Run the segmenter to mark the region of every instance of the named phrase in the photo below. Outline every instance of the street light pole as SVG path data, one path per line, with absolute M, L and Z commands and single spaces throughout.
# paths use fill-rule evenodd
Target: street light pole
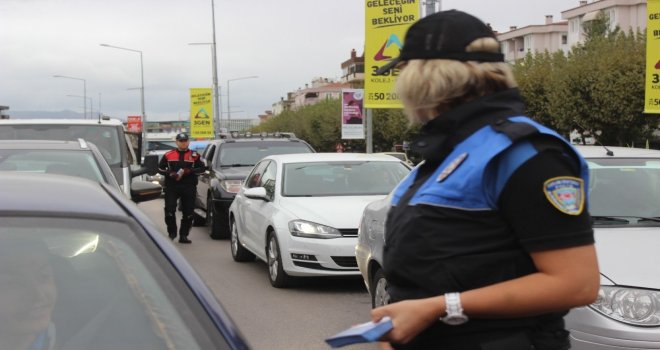
M 86 81 L 85 79 L 68 76 L 59 75 L 55 75 L 52 77 L 59 78 L 64 78 L 78 80 L 82 81 L 83 83 L 84 108 L 83 113 L 83 119 L 86 119 L 86 114 L 87 110 L 86 105 L 87 98 L 86 97 Z
M 220 95 L 218 82 L 217 61 L 217 55 L 215 19 L 214 0 L 211 0 L 212 10 L 212 34 L 213 32 L 212 41 L 212 53 L 213 75 L 214 93 L 216 114 L 219 116 L 218 121 L 217 130 L 214 134 L 214 139 L 218 137 L 218 134 L 221 127 L 222 113 L 220 108 L 219 95 Z
M 228 84 L 232 81 L 241 80 L 247 79 L 258 78 L 258 76 L 244 76 L 246 77 L 242 77 L 230 79 L 227 80 L 227 116 L 228 124 L 231 119 L 230 98 L 230 84 Z
M 222 110 L 220 106 L 220 97 L 219 99 L 220 91 L 219 93 L 220 88 L 218 85 L 218 80 L 217 69 L 215 43 L 189 43 L 189 45 L 210 45 L 212 49 L 212 67 L 214 98 L 214 111 L 215 111 L 213 116 L 214 120 L 214 138 L 216 138 L 218 134 L 222 118 Z
M 146 145 L 147 123 L 147 119 L 145 111 L 144 85 L 143 55 L 143 51 L 133 49 L 115 46 L 107 44 L 100 44 L 101 46 L 118 49 L 139 53 L 140 57 L 140 62 L 141 84 L 141 111 L 143 128 L 142 147 L 141 146 L 142 151 L 142 155 L 145 155 L 146 151 Z

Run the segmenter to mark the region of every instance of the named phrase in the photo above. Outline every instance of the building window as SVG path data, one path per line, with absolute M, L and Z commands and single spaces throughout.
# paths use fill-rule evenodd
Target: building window
M 568 40 L 567 37 L 567 35 L 563 34 L 565 35 L 561 35 L 561 43 L 562 45 L 566 45 Z
M 615 9 L 609 9 L 607 13 L 609 21 L 609 25 L 610 29 L 614 29 L 616 24 L 616 19 L 615 15 L 616 13 Z
M 524 49 L 528 51 L 530 51 L 532 47 L 532 36 L 530 35 L 526 35 L 524 38 Z
M 573 19 L 569 22 L 569 29 L 571 33 L 575 33 L 579 31 L 579 19 L 577 18 Z

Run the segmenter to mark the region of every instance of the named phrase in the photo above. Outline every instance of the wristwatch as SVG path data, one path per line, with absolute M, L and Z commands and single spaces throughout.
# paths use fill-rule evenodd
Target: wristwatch
M 465 323 L 468 321 L 468 317 L 464 314 L 460 299 L 460 293 L 454 293 L 448 293 L 444 294 L 445 299 L 446 311 L 446 316 L 439 319 L 441 321 L 449 325 L 460 325 Z

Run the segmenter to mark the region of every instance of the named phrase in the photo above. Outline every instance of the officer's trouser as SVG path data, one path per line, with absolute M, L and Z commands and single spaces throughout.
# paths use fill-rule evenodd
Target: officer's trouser
M 187 237 L 193 224 L 193 217 L 194 205 L 196 194 L 196 186 L 191 184 L 177 184 L 173 185 L 169 185 L 165 187 L 165 221 L 168 233 L 171 238 L 176 237 L 177 233 L 176 214 L 177 202 L 179 198 L 181 199 L 182 215 L 179 233 L 180 237 Z

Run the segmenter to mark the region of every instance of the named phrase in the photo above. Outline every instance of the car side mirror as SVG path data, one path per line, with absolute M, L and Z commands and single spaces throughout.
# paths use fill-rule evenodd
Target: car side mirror
M 264 187 L 253 187 L 255 188 L 250 188 L 245 190 L 243 194 L 248 198 L 253 199 L 261 199 L 267 201 L 269 200 L 269 198 Z
M 154 154 L 145 155 L 143 159 L 142 165 L 139 169 L 132 171 L 132 177 L 134 177 L 145 174 L 151 175 L 155 175 L 158 170 L 158 165 L 159 159 L 158 155 Z
M 162 191 L 162 186 L 150 182 L 142 181 L 133 181 L 131 184 L 131 198 L 133 202 L 138 203 L 153 200 L 161 197 Z

